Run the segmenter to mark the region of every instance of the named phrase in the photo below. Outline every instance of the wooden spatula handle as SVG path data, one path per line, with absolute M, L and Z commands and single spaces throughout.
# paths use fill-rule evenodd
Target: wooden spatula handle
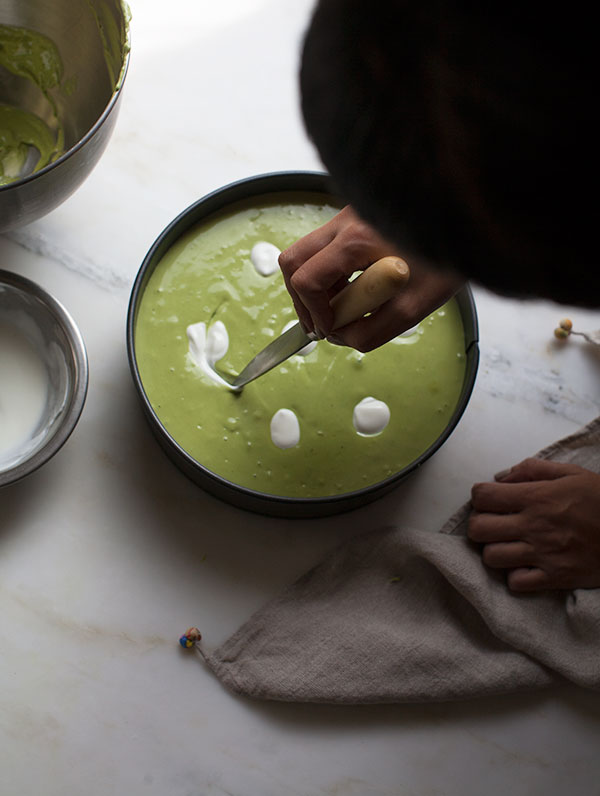
M 334 329 L 339 328 L 355 320 L 376 309 L 395 295 L 405 286 L 409 279 L 410 271 L 408 264 L 401 258 L 396 256 L 386 256 L 375 262 L 369 267 L 331 300 L 331 306 L 334 312 Z

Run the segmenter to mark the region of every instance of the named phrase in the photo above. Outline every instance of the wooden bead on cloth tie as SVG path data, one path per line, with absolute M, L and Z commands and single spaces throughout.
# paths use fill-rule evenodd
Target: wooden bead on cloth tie
M 200 641 L 202 637 L 200 631 L 195 627 L 191 627 L 180 637 L 179 641 L 180 645 L 185 649 L 190 649 L 195 646 L 196 643 Z
M 600 345 L 600 331 L 584 332 L 576 331 L 573 327 L 572 321 L 568 318 L 564 318 L 559 321 L 559 325 L 554 329 L 554 336 L 559 340 L 564 341 L 572 335 L 583 337 L 588 342 L 596 346 Z

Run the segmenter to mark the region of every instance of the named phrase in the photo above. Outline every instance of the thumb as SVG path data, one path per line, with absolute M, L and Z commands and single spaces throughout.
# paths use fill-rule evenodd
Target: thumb
M 557 462 L 532 457 L 526 459 L 509 469 L 496 474 L 494 480 L 504 483 L 515 483 L 531 481 L 550 480 L 554 480 L 577 472 L 579 469 L 576 465 Z

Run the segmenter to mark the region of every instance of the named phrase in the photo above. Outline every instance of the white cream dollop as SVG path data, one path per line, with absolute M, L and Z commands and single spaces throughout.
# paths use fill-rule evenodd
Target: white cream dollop
M 355 407 L 353 413 L 353 423 L 356 430 L 359 434 L 370 436 L 378 434 L 382 432 L 388 424 L 391 416 L 390 409 L 386 403 L 373 397 L 369 396 L 361 400 Z
M 272 442 L 281 449 L 288 449 L 296 446 L 300 439 L 300 428 L 298 419 L 294 412 L 286 408 L 282 408 L 277 411 L 271 419 L 270 428 Z
M 305 356 L 312 352 L 317 345 L 317 340 L 309 343 L 297 352 L 296 351 L 296 355 Z M 291 321 L 286 324 L 282 330 L 281 334 L 283 334 L 287 331 L 298 322 L 296 321 Z
M 214 368 L 215 363 L 226 355 L 229 345 L 228 331 L 222 321 L 217 321 L 207 329 L 206 323 L 200 322 L 189 325 L 186 330 L 188 341 L 188 354 L 193 363 L 197 366 L 210 378 L 217 383 L 232 390 L 231 385 L 218 374 Z
M 206 357 L 208 362 L 213 365 L 219 360 L 224 357 L 228 350 L 229 346 L 229 340 L 226 327 L 222 321 L 216 321 L 213 325 L 208 328 L 206 336 Z
M 268 276 L 279 270 L 279 264 L 278 259 L 281 252 L 274 244 L 264 241 L 256 243 L 252 248 L 250 255 L 251 260 L 257 272 L 263 276 Z

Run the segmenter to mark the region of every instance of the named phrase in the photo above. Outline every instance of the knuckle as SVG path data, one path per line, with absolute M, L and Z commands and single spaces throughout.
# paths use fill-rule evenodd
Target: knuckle
M 281 252 L 278 259 L 279 265 L 283 270 L 288 270 L 294 267 L 295 263 L 295 256 L 294 252 L 293 247 L 285 250 Z
M 378 346 L 370 339 L 363 339 L 356 342 L 351 346 L 361 353 L 367 353 L 371 351 Z
M 467 528 L 467 537 L 473 541 L 477 542 L 481 541 L 481 522 L 480 517 L 476 514 L 472 513 L 468 521 Z
M 340 236 L 342 239 L 344 250 L 348 256 L 355 260 L 363 260 L 365 256 L 373 247 L 374 239 L 373 231 L 367 223 L 360 220 L 355 220 L 344 229 Z
M 292 287 L 299 295 L 305 294 L 311 292 L 308 279 L 303 269 L 299 269 L 290 274 L 289 280 Z
M 536 549 L 543 550 L 550 549 L 556 545 L 555 533 L 545 516 L 537 511 L 529 510 L 524 517 L 523 530 L 523 535 L 526 540 L 535 545 Z
M 368 323 L 360 322 L 351 325 L 345 332 L 344 337 L 345 344 L 361 353 L 366 353 L 373 350 L 381 343 L 377 336 L 377 330 L 371 330 Z
M 363 245 L 372 238 L 372 230 L 363 220 L 358 220 L 353 223 L 352 232 L 356 244 Z
M 516 593 L 521 593 L 527 591 L 522 581 L 515 572 L 510 571 L 507 575 L 507 586 L 510 591 Z
M 546 548 L 547 552 L 552 552 L 557 553 L 563 556 L 571 551 L 577 544 L 577 535 L 570 527 L 566 527 L 564 530 L 551 532 L 546 535 Z
M 493 567 L 498 564 L 498 558 L 495 549 L 493 545 L 484 545 L 482 552 L 482 558 L 483 562 L 486 566 Z
M 488 492 L 490 485 L 484 482 L 480 483 L 477 483 L 472 486 L 471 493 L 471 501 L 474 507 L 481 503 L 485 498 Z

